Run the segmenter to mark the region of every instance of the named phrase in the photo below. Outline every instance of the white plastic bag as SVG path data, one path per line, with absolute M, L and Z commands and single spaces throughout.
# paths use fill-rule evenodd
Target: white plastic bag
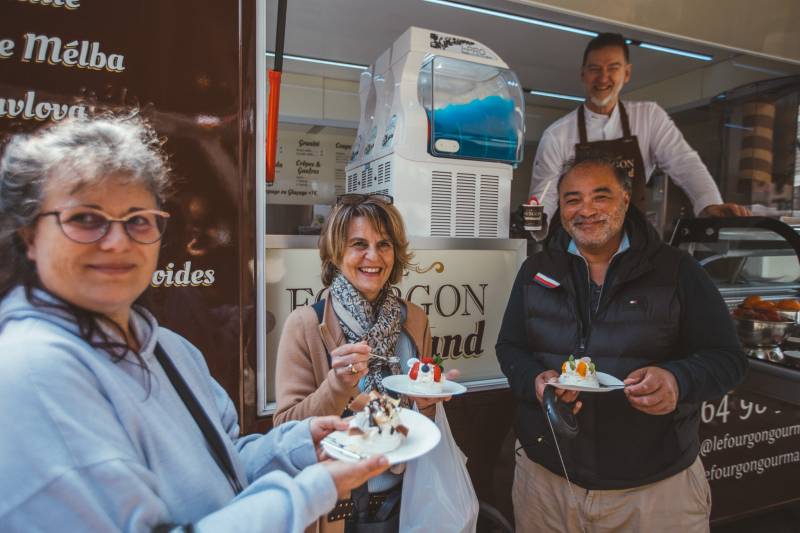
M 426 454 L 408 463 L 403 480 L 399 529 L 402 533 L 475 533 L 479 509 L 479 504 L 466 467 L 467 458 L 459 448 L 452 435 L 442 403 L 436 405 L 435 423 L 441 432 L 441 439 L 435 448 Z

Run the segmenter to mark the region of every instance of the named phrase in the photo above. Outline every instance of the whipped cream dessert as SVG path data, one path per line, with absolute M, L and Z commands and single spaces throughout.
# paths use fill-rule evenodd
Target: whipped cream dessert
M 430 358 L 424 358 L 421 360 L 414 358 L 409 359 L 408 363 L 409 369 L 408 377 L 412 383 L 412 387 L 422 393 L 441 393 L 446 380 L 440 360 L 438 356 L 434 359 Z
M 572 354 L 569 359 L 562 364 L 561 373 L 558 379 L 559 382 L 566 385 L 572 385 L 595 388 L 599 388 L 600 386 L 596 373 L 596 368 L 590 357 L 583 357 L 576 360 Z
M 349 423 L 346 446 L 351 450 L 362 455 L 371 455 L 385 453 L 393 450 L 400 446 L 408 433 L 408 429 L 400 423 L 399 412 L 399 406 L 400 400 L 374 390 L 368 394 L 362 393 L 351 402 L 349 408 L 356 413 Z

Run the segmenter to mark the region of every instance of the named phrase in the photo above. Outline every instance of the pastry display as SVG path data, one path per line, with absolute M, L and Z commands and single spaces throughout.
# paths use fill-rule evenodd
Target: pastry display
M 374 390 L 368 394 L 362 393 L 353 400 L 348 407 L 356 414 L 349 422 L 347 434 L 346 447 L 352 451 L 362 455 L 371 455 L 389 452 L 399 447 L 407 436 L 409 430 L 400 423 L 399 409 L 399 400 Z
M 779 310 L 788 311 L 800 311 L 800 302 L 796 299 L 784 299 L 777 302 L 776 306 Z
M 583 357 L 576 360 L 573 355 L 570 355 L 568 360 L 563 363 L 558 381 L 563 384 L 595 388 L 600 388 L 600 384 L 597 377 L 596 368 L 590 357 Z
M 781 311 L 790 313 L 800 311 L 800 301 L 795 299 L 771 300 L 765 300 L 756 295 L 748 296 L 732 313 L 735 318 L 744 319 L 777 322 L 788 320 L 786 316 L 781 316 Z
M 421 393 L 441 393 L 446 379 L 440 357 L 436 356 L 435 358 L 430 358 L 424 357 L 420 360 L 415 358 L 410 359 L 408 362 L 410 368 L 408 376 L 413 388 L 417 390 Z

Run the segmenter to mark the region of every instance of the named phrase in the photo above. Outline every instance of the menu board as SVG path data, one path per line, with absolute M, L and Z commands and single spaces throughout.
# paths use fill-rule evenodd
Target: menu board
M 85 5 L 88 0 L 21 0 L 4 6 L 4 15 L 0 21 L 0 61 L 4 73 L 0 83 L 0 131 L 29 129 L 45 121 L 56 121 L 71 117 L 87 117 L 94 110 L 99 90 L 107 97 L 129 66 L 125 50 L 121 49 L 118 41 L 111 43 L 106 32 L 83 30 L 93 8 Z M 48 83 L 48 79 L 63 81 L 63 86 Z M 64 21 L 65 25 L 55 24 L 56 20 Z
M 255 68 L 254 49 L 255 1 L 177 0 L 5 0 L 0 18 L 0 137 L 24 132 L 72 117 L 89 117 L 104 113 L 137 113 L 149 120 L 164 139 L 176 180 L 175 194 L 164 207 L 171 216 L 147 299 L 159 322 L 187 338 L 203 352 L 211 370 L 233 398 L 240 398 L 240 359 L 243 322 L 241 308 L 253 310 L 251 291 L 241 291 L 239 266 L 252 258 L 240 258 L 240 253 L 252 249 L 240 240 L 255 230 L 241 231 L 239 226 L 250 205 L 241 189 L 256 180 L 241 163 L 254 160 L 252 122 L 254 101 L 254 83 L 242 87 L 242 78 L 253 79 Z
M 353 136 L 327 133 L 308 134 L 290 130 L 279 131 L 278 140 L 275 182 L 267 186 L 267 204 L 303 205 L 324 204 L 333 204 L 337 195 L 345 193 L 345 168 L 352 148 Z

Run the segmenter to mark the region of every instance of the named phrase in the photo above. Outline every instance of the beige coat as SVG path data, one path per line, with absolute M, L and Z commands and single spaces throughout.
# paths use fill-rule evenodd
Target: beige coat
M 357 385 L 349 387 L 340 382 L 328 363 L 327 354 L 347 342 L 331 304 L 330 298 L 326 298 L 322 323 L 318 322 L 317 315 L 311 306 L 300 307 L 293 311 L 285 322 L 278 348 L 276 374 L 276 394 L 277 406 L 272 422 L 277 425 L 289 420 L 298 420 L 313 416 L 341 415 L 351 398 L 358 394 Z M 412 341 L 419 355 L 430 358 L 432 347 L 431 334 L 427 316 L 419 306 L 405 301 L 407 316 L 402 328 Z M 308 528 L 306 532 L 341 533 L 344 529 L 344 520 L 328 523 L 324 518 Z

